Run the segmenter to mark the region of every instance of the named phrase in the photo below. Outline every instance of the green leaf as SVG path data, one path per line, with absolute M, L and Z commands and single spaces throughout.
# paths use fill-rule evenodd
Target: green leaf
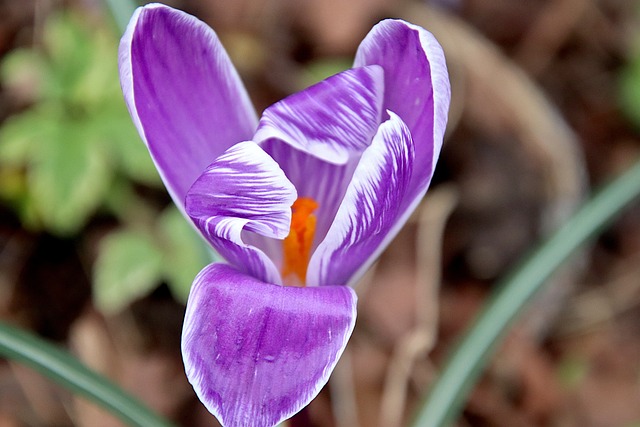
M 154 187 L 161 187 L 161 180 L 149 153 L 134 126 L 122 99 L 118 97 L 118 101 L 110 101 L 105 103 L 96 123 L 96 132 L 101 134 L 120 170 L 124 175 L 135 181 Z
M 509 328 L 518 316 L 523 313 L 527 305 L 542 288 L 550 277 L 566 260 L 614 219 L 635 199 L 640 197 L 640 158 L 635 164 L 609 184 L 596 193 L 567 221 L 508 274 L 497 286 L 495 292 L 478 315 L 448 359 L 445 366 L 420 407 L 412 424 L 413 427 L 443 427 L 451 425 L 459 414 L 466 398 Z
M 569 356 L 560 361 L 557 368 L 557 374 L 560 382 L 566 389 L 574 390 L 578 388 L 586 377 L 589 371 L 589 362 L 585 358 L 573 356 Z
M 332 58 L 326 58 L 312 62 L 307 65 L 305 70 L 306 72 L 302 80 L 302 88 L 310 86 L 340 72 L 344 71 L 352 67 L 352 59 L 337 57 Z
M 46 80 L 49 78 L 50 72 L 48 64 L 40 54 L 34 50 L 26 49 L 17 49 L 6 55 L 0 66 L 0 74 L 3 84 L 16 96 L 24 102 L 32 102 L 42 97 Z
M 192 282 L 199 271 L 206 265 L 221 258 L 214 255 L 204 241 L 178 210 L 172 206 L 164 211 L 158 222 L 158 229 L 163 242 L 163 253 L 165 261 L 163 263 L 163 271 L 171 291 L 179 301 L 186 302 Z
M 79 19 L 67 13 L 52 15 L 47 21 L 44 28 L 44 39 L 46 44 L 45 48 L 48 54 L 55 85 L 51 89 L 55 97 L 63 100 L 68 99 L 73 95 L 74 88 L 87 72 L 88 63 L 92 50 L 90 34 L 78 24 Z
M 91 109 L 100 108 L 105 101 L 112 100 L 119 100 L 123 105 L 118 75 L 118 43 L 113 34 L 107 32 L 102 28 L 97 28 L 89 35 L 86 28 L 80 28 L 91 48 L 87 53 L 86 57 L 82 58 L 85 65 L 84 73 L 74 82 L 72 98 L 76 103 L 81 103 Z
M 64 123 L 57 131 L 52 134 L 50 139 L 39 140 L 34 148 L 34 159 L 28 171 L 29 183 L 33 201 L 44 225 L 53 232 L 62 235 L 68 235 L 81 228 L 103 199 L 108 188 L 111 177 L 107 154 L 81 124 Z
M 123 230 L 110 233 L 101 243 L 98 258 L 94 267 L 93 294 L 95 306 L 101 311 L 108 314 L 118 312 L 135 300 L 146 295 L 160 283 L 162 275 L 163 255 L 150 235 L 140 232 Z
M 623 112 L 636 126 L 640 128 L 640 30 L 631 28 L 629 50 L 629 60 L 622 68 L 619 77 L 618 94 L 619 104 Z M 636 20 L 640 15 L 640 8 L 637 3 L 634 12 Z
M 620 104 L 624 113 L 633 121 L 636 126 L 640 127 L 640 55 L 639 55 L 624 67 L 620 76 Z
M 170 421 L 153 412 L 134 396 L 128 393 L 108 379 L 89 369 L 66 351 L 32 334 L 0 321 L 0 356 L 19 362 L 33 369 L 71 391 L 99 405 L 120 419 L 127 425 L 131 427 L 173 427 Z
M 4 61 L 1 71 L 7 85 L 13 84 L 23 92 L 37 88 L 39 97 L 31 100 L 39 102 L 32 109 L 7 121 L 0 131 L 0 165 L 10 168 L 8 185 L 0 184 L 0 196 L 4 197 L 20 215 L 24 225 L 36 229 L 44 228 L 56 234 L 67 235 L 77 232 L 100 205 L 104 204 L 113 177 L 121 174 L 130 179 L 151 186 L 160 186 L 161 181 L 146 149 L 132 123 L 122 97 L 118 82 L 117 57 L 117 40 L 114 34 L 101 25 L 70 13 L 53 14 L 45 23 L 43 53 L 34 49 L 17 51 Z
M 55 112 L 45 108 L 39 108 L 26 111 L 18 115 L 13 116 L 7 119 L 0 129 L 0 164 L 7 166 L 20 167 L 25 167 L 33 160 L 33 149 L 38 140 L 49 139 L 56 132 L 59 127 L 59 117 Z
M 132 0 L 103 0 L 108 7 L 114 19 L 116 25 L 120 32 L 123 33 L 125 32 L 130 19 L 139 3 Z

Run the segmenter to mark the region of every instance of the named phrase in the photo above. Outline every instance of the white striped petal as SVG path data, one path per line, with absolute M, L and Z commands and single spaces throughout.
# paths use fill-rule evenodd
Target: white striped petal
M 266 282 L 281 284 L 281 279 L 278 270 L 272 261 L 264 251 L 248 244 L 243 239 L 243 233 L 250 232 L 269 238 L 282 239 L 288 235 L 291 218 L 291 207 L 297 196 L 296 190 L 275 161 L 254 142 L 246 141 L 233 146 L 214 161 L 196 181 L 187 194 L 185 202 L 187 213 L 216 250 L 229 262 L 241 271 Z
M 362 275 L 388 243 L 397 233 L 406 220 L 401 205 L 411 181 L 414 164 L 414 145 L 408 128 L 399 117 L 389 111 L 390 119 L 381 125 L 370 147 L 364 152 L 356 169 L 343 201 L 327 234 L 311 257 L 307 274 L 307 285 L 353 285 Z
M 338 74 L 272 105 L 265 110 L 260 120 L 258 129 L 253 139 L 257 142 L 262 142 L 272 138 L 283 141 L 295 148 L 330 163 L 345 164 L 352 155 L 359 155 L 370 143 L 380 121 L 382 100 L 384 91 L 382 69 L 376 65 L 365 67 L 355 68 Z

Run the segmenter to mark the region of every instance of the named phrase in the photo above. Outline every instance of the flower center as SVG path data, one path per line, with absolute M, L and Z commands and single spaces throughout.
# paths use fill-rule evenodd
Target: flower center
M 292 204 L 292 217 L 289 235 L 283 240 L 283 249 L 284 257 L 282 275 L 285 280 L 285 284 L 293 286 L 305 286 L 306 276 L 316 225 L 316 216 L 312 213 L 318 208 L 318 203 L 311 198 L 304 197 L 300 197 Z

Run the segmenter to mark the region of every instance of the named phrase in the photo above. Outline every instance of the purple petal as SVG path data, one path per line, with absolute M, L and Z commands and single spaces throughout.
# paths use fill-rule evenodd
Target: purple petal
M 196 181 L 188 192 L 185 200 L 186 212 L 215 249 L 229 262 L 243 272 L 267 282 L 281 284 L 280 275 L 276 267 L 263 250 L 247 244 L 243 241 L 243 234 L 252 233 L 272 239 L 283 239 L 288 235 L 291 219 L 291 206 L 297 197 L 296 189 L 288 180 L 276 162 L 254 142 L 246 141 L 233 146 L 214 161 Z
M 411 182 L 414 165 L 414 145 L 408 128 L 397 115 L 389 111 L 390 119 L 382 124 L 371 145 L 363 154 L 332 225 L 325 238 L 312 256 L 308 268 L 307 283 L 311 285 L 352 285 L 357 281 L 388 243 L 397 233 L 408 217 L 409 212 L 402 211 L 401 203 Z
M 298 149 L 309 153 L 323 160 L 336 164 L 344 164 L 353 153 L 358 155 L 369 145 L 380 121 L 384 87 L 382 71 L 378 66 L 351 69 L 333 76 L 301 92 L 292 95 L 266 109 L 263 114 L 253 141 L 261 142 L 273 137 L 285 142 Z
M 357 164 L 357 159 L 350 159 L 345 165 L 338 165 L 326 162 L 310 154 L 295 149 L 289 145 L 278 140 L 270 139 L 261 144 L 262 148 L 277 162 L 296 189 L 299 197 L 311 198 L 319 204 L 315 214 L 317 219 L 314 242 L 312 250 L 322 241 L 330 226 L 343 198 Z
M 145 142 L 168 189 L 176 204 L 182 209 L 187 191 L 206 166 L 234 143 L 250 139 L 256 127 L 257 118 L 242 82 L 213 30 L 191 15 L 159 4 L 152 4 L 136 10 L 120 43 L 119 60 L 121 83 L 127 105 L 137 129 Z
M 295 414 L 315 397 L 327 381 L 346 345 L 355 324 L 356 312 L 356 296 L 352 289 L 345 287 L 321 287 L 307 288 L 285 287 L 263 283 L 224 264 L 211 264 L 196 277 L 188 301 L 182 336 L 182 350 L 187 376 L 203 404 L 226 426 L 273 426 Z
M 444 55 L 441 47 L 431 33 L 419 27 L 400 20 L 384 20 L 375 26 L 365 38 L 358 49 L 354 66 L 380 65 L 384 70 L 385 97 L 383 107 L 396 113 L 408 125 L 415 144 L 416 167 L 414 171 L 411 185 L 407 192 L 407 197 L 403 204 L 405 209 L 413 210 L 428 188 L 441 148 L 446 125 L 450 98 L 450 87 Z

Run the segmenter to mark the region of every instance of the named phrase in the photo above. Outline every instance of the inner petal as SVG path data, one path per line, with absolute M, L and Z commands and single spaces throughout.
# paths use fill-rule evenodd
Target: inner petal
M 214 161 L 196 181 L 189 191 L 185 200 L 186 211 L 198 228 L 217 251 L 231 264 L 243 272 L 266 282 L 281 284 L 281 275 L 268 249 L 260 246 L 255 246 L 244 239 L 245 235 L 259 236 L 264 240 L 284 239 L 288 235 L 291 218 L 291 206 L 297 197 L 296 191 L 276 162 L 256 144 L 250 141 L 245 141 L 234 145 Z
M 374 65 L 355 68 L 342 72 L 270 106 L 264 112 L 253 140 L 260 143 L 269 139 L 278 139 L 299 150 L 304 151 L 326 162 L 344 164 L 354 155 L 359 156 L 369 145 L 381 120 L 382 102 L 384 97 L 383 72 L 381 67 Z
M 354 285 L 374 260 L 388 244 L 406 221 L 411 212 L 403 209 L 403 201 L 409 187 L 414 166 L 415 153 L 414 144 L 409 129 L 399 117 L 389 110 L 390 119 L 381 126 L 369 149 L 363 154 L 332 225 L 324 239 L 313 254 L 308 267 L 308 282 L 320 285 Z
M 381 67 L 375 66 L 359 67 L 337 74 L 301 92 L 290 96 L 266 109 L 253 139 L 275 160 L 295 187 L 299 196 L 314 199 L 318 204 L 314 236 L 310 249 L 311 254 L 322 240 L 333 220 L 362 152 L 369 146 L 380 122 L 382 100 L 384 96 L 383 75 Z M 266 252 L 281 272 L 288 261 L 284 259 L 283 243 L 245 229 L 242 240 Z
M 259 144 L 280 166 L 288 179 L 295 187 L 299 198 L 312 198 L 318 205 L 315 213 L 316 219 L 315 232 L 311 248 L 311 254 L 323 239 L 331 225 L 358 163 L 359 157 L 351 157 L 345 164 L 339 165 L 326 162 L 308 153 L 295 149 L 288 144 L 276 139 L 271 139 Z M 276 256 L 271 257 L 282 261 L 282 257 Z M 267 243 L 257 245 L 260 247 L 266 247 Z M 274 254 L 273 249 L 267 253 Z

